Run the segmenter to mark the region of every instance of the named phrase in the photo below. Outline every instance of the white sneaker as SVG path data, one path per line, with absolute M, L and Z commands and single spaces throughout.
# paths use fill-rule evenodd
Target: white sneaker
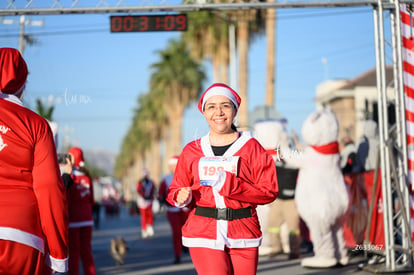
M 347 256 L 342 257 L 339 261 L 340 265 L 345 266 L 349 263 L 349 257 Z
M 304 258 L 301 262 L 301 265 L 304 267 L 319 268 L 327 268 L 335 266 L 337 264 L 337 260 L 335 258 L 331 258 L 317 257 L 313 256 L 313 257 Z
M 141 233 L 142 238 L 147 238 L 149 236 L 148 232 L 148 228 L 147 230 L 142 230 Z
M 259 256 L 265 256 L 269 255 L 271 251 L 271 247 L 264 246 L 260 246 L 259 249 Z
M 150 236 L 154 236 L 154 230 L 152 226 L 151 225 L 147 225 L 147 231 L 146 229 L 148 236 L 152 237 Z

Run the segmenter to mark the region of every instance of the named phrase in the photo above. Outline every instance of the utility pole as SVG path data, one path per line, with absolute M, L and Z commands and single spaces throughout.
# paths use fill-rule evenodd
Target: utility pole
M 19 47 L 18 47 L 21 54 L 23 55 L 26 45 L 26 43 L 32 44 L 34 43 L 34 39 L 25 33 L 25 27 L 26 25 L 37 26 L 43 26 L 44 24 L 44 20 L 34 21 L 30 19 L 26 19 L 25 15 L 20 15 L 20 20 L 6 19 L 2 18 L 1 23 L 4 24 L 19 24 L 20 26 L 19 41 Z

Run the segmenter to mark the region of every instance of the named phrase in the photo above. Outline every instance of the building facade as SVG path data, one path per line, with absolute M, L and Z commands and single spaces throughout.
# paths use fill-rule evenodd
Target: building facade
M 369 120 L 375 120 L 378 124 L 378 112 L 377 106 L 378 98 L 376 69 L 374 68 L 353 79 L 329 80 L 322 83 L 316 88 L 316 101 L 317 107 L 326 106 L 330 106 L 337 117 L 339 124 L 339 140 L 348 137 L 358 143 L 363 134 L 364 121 Z M 387 93 L 387 97 L 389 101 L 388 108 L 389 123 L 392 125 L 395 121 L 394 103 L 395 99 L 393 84 L 393 74 L 392 67 L 387 67 L 386 73 Z

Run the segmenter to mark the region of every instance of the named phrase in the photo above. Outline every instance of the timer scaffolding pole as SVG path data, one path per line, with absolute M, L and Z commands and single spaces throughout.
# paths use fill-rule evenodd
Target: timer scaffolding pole
M 405 137 L 404 100 L 401 81 L 402 77 L 401 43 L 400 16 L 399 1 L 383 1 L 379 0 L 373 11 L 375 34 L 378 101 L 378 112 L 380 144 L 381 175 L 384 227 L 384 247 L 385 265 L 367 265 L 365 269 L 376 273 L 381 272 L 413 271 L 413 250 L 410 225 L 410 211 L 411 207 L 409 198 L 411 193 L 409 186 L 406 166 L 407 154 Z M 384 12 L 390 12 L 390 18 L 392 37 L 393 72 L 394 76 L 392 83 L 386 83 L 386 67 L 385 58 L 386 54 L 385 47 L 386 43 L 384 33 Z M 390 127 L 388 119 L 388 92 L 392 87 L 395 94 L 396 124 Z

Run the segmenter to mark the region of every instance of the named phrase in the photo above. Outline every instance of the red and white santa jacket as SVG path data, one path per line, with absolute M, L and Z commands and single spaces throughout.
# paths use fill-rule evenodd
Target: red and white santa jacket
M 93 182 L 91 177 L 84 172 L 79 169 L 79 167 L 75 167 L 72 173 L 72 177 L 74 184 L 68 189 L 69 216 L 69 228 L 83 227 L 88 226 L 93 226 L 93 222 L 92 207 L 94 202 L 93 195 Z
M 137 198 L 137 203 L 139 208 L 147 208 L 151 206 L 152 206 L 153 201 L 155 193 L 155 186 L 154 181 L 148 178 L 142 178 L 137 184 L 136 188 L 138 197 Z
M 185 224 L 182 229 L 183 237 L 183 244 L 188 247 L 204 247 L 222 250 L 226 247 L 235 248 L 258 247 L 263 239 L 256 210 L 256 205 L 270 203 L 276 199 L 278 192 L 276 172 L 274 161 L 256 139 L 252 138 L 250 133 L 244 132 L 224 153 L 223 157 L 238 157 L 238 165 L 236 174 L 226 171 L 219 185 L 214 187 L 200 185 L 200 170 L 199 163 L 201 157 L 214 157 L 208 135 L 187 144 L 180 155 L 172 183 L 169 188 L 167 200 L 172 204 L 181 207 L 188 206 L 193 207 Z M 221 220 L 195 215 L 194 205 L 203 207 L 216 208 L 231 208 L 236 209 L 252 207 L 252 216 L 247 218 L 231 220 Z M 177 191 L 183 187 L 192 187 L 192 201 L 181 206 L 175 200 Z
M 68 214 L 66 192 L 60 173 L 53 136 L 47 121 L 22 105 L 21 101 L 16 96 L 0 94 L 0 239 L 21 243 L 34 248 L 46 255 L 52 269 L 66 273 L 68 264 Z

